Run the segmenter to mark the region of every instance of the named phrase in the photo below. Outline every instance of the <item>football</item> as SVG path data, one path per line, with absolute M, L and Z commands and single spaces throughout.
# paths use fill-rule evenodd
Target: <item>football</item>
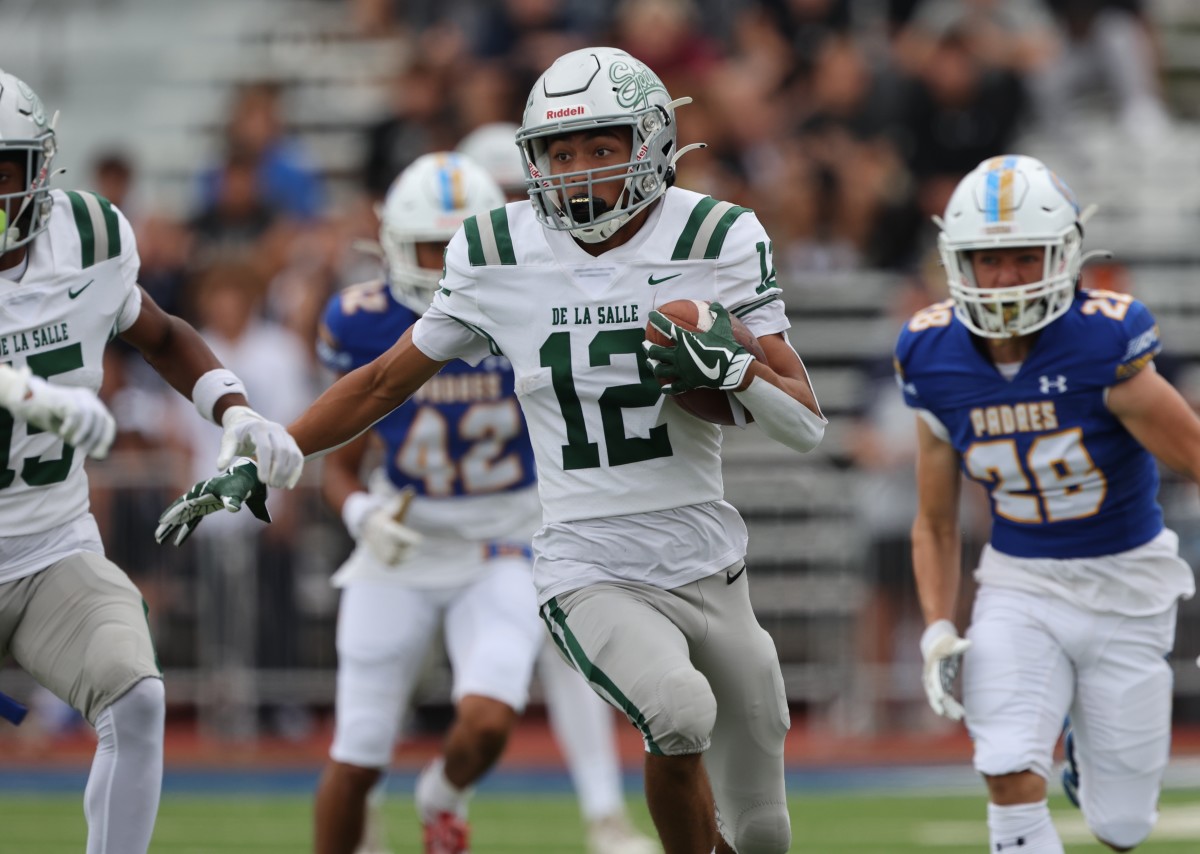
M 721 390 L 701 388 L 670 396 L 669 400 L 695 417 L 718 425 L 732 425 L 736 423 L 729 393 Z M 655 309 L 679 326 L 692 331 L 708 331 L 713 321 L 713 316 L 708 308 L 709 302 L 702 300 L 678 299 L 663 304 Z M 735 339 L 756 359 L 765 361 L 765 354 L 753 333 L 736 317 L 731 315 L 732 326 Z M 647 322 L 646 337 L 651 343 L 666 346 L 673 346 L 673 342 Z M 752 414 L 746 409 L 745 418 L 747 422 L 754 420 Z

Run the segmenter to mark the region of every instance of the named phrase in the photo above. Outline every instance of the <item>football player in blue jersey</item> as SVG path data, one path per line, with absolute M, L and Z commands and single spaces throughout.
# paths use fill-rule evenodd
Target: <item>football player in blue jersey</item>
M 917 312 L 900 334 L 894 359 L 905 400 L 918 413 L 918 507 L 913 529 L 913 565 L 927 627 L 921 639 L 925 690 L 935 712 L 966 723 L 974 741 L 974 765 L 988 784 L 990 852 L 1063 853 L 1047 808 L 1047 783 L 1064 718 L 1071 718 L 1078 775 L 1078 802 L 1095 837 L 1115 851 L 1130 851 L 1150 835 L 1169 748 L 1173 673 L 1165 659 L 1173 644 L 1178 599 L 1194 595 L 1193 572 L 1177 555 L 1177 536 L 1162 524 L 1156 459 L 1200 481 L 1200 420 L 1153 366 L 1160 347 L 1158 326 L 1147 308 L 1127 294 L 1079 288 L 1083 230 L 1078 204 L 1068 187 L 1039 160 L 1014 154 L 986 160 L 959 183 L 940 222 L 939 244 L 952 298 Z M 993 513 L 992 534 L 975 574 L 979 587 L 965 639 L 953 624 L 960 584 L 959 495 L 962 471 L 989 490 Z M 951 693 L 960 661 L 963 675 L 961 705 Z

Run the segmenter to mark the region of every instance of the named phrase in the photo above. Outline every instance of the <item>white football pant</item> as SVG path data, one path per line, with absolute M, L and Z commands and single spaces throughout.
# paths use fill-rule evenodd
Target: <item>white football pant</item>
M 335 735 L 330 754 L 333 760 L 366 768 L 385 768 L 390 762 L 397 732 L 439 621 L 444 621 L 444 637 L 453 674 L 452 700 L 456 703 L 467 694 L 493 698 L 521 712 L 526 704 L 533 665 L 545 637 L 526 559 L 502 556 L 489 562 L 487 571 L 473 583 L 461 588 L 413 589 L 390 581 L 356 580 L 343 590 L 339 611 L 337 636 L 338 664 Z

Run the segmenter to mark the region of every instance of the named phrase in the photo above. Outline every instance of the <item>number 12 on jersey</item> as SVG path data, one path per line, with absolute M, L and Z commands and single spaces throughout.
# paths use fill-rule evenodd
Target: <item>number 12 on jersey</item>
M 637 365 L 639 382 L 607 387 L 598 398 L 608 465 L 615 466 L 673 455 L 666 423 L 651 428 L 647 437 L 627 437 L 622 410 L 656 405 L 661 400 L 661 392 L 642 350 L 645 331 L 639 328 L 605 330 L 596 333 L 588 345 L 588 360 L 591 367 L 609 366 L 615 354 L 633 354 Z M 567 444 L 562 446 L 562 462 L 564 471 L 599 467 L 601 463 L 598 444 L 589 438 L 582 403 L 576 389 L 569 331 L 557 331 L 548 337 L 539 350 L 541 367 L 550 368 L 553 387 L 566 428 Z

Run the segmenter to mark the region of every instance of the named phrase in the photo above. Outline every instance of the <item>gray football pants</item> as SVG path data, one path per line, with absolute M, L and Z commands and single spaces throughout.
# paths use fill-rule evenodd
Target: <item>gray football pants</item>
M 633 583 L 602 583 L 550 599 L 541 612 L 559 649 L 601 696 L 624 713 L 641 733 L 649 754 L 674 755 L 703 752 L 724 836 L 740 853 L 786 851 L 791 841 L 784 780 L 784 743 L 790 720 L 778 658 L 773 641 L 756 621 L 749 599 L 747 574 L 740 563 L 699 581 L 669 590 Z

